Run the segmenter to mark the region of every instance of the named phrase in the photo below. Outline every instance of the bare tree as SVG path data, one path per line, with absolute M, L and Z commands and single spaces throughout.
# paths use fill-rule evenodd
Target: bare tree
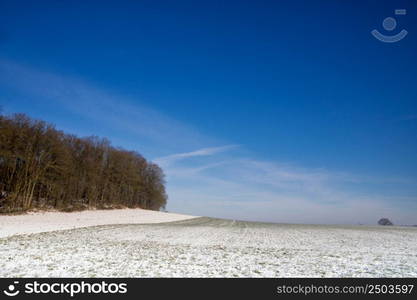
M 40 121 L 31 119 L 25 115 L 21 114 L 6 116 L 0 114 L 0 189 L 1 195 L 0 211 L 12 211 L 27 210 L 35 207 L 40 208 L 52 207 L 65 210 L 80 209 L 91 207 L 113 207 L 117 206 L 136 207 L 158 210 L 165 207 L 167 199 L 163 172 L 157 165 L 148 162 L 140 154 L 111 146 L 109 140 L 96 137 L 81 138 L 63 133 L 50 124 Z

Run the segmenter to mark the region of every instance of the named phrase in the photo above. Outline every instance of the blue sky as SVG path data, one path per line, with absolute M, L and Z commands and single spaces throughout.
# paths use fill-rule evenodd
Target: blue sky
M 0 5 L 0 104 L 6 113 L 21 112 L 54 123 L 58 128 L 81 136 L 96 135 L 107 137 L 117 146 L 138 151 L 162 166 L 167 176 L 169 200 L 167 210 L 198 215 L 279 222 L 318 223 L 374 223 L 381 217 L 390 217 L 395 223 L 417 224 L 417 17 L 417 4 L 412 1 L 304 1 L 81 1 L 2 1 Z M 369 34 L 373 28 L 387 34 L 395 34 L 405 28 L 409 34 L 398 43 L 382 43 Z M 384 31 L 381 21 L 390 16 L 397 20 L 397 28 L 390 32 Z M 407 8 L 407 15 L 394 15 L 394 9 Z

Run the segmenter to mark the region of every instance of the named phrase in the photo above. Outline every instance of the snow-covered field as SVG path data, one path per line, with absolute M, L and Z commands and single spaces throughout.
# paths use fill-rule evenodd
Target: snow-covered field
M 417 228 L 403 227 L 336 226 L 272 224 L 203 218 L 190 219 L 168 223 L 111 225 L 99 226 L 33 234 L 17 235 L 0 238 L 0 277 L 52 276 L 81 277 L 295 277 L 299 276 L 316 277 L 417 277 Z
M 166 213 L 141 209 L 129 209 L 100 210 L 88 210 L 77 212 L 70 212 L 72 213 L 54 211 L 32 212 L 21 215 L 0 215 L 0 238 L 17 234 L 21 234 L 36 233 L 52 231 L 79 228 L 90 226 L 118 224 L 135 224 L 154 223 L 169 222 L 195 218 L 194 216 L 171 213 Z

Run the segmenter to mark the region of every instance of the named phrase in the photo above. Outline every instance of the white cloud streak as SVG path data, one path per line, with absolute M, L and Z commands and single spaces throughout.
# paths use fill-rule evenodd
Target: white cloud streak
M 371 182 L 382 188 L 387 181 L 397 185 L 412 183 L 395 179 L 391 180 L 386 178 L 379 179 L 329 171 L 324 169 L 308 169 L 290 165 L 245 158 L 230 158 L 226 151 L 211 153 L 212 161 L 218 159 L 218 163 L 207 162 L 207 157 L 198 155 L 199 161 L 189 165 L 186 159 L 197 156 L 175 154 L 167 157 L 180 158 L 171 160 L 165 167 L 168 183 L 168 192 L 171 198 L 167 208 L 181 212 L 237 219 L 298 223 L 373 224 L 381 217 L 389 217 L 397 223 L 410 224 L 417 224 L 417 206 L 416 197 L 410 196 L 387 196 L 381 191 L 372 193 L 360 191 L 357 185 L 364 184 Z M 197 150 L 187 153 L 201 153 Z M 200 149 L 203 154 L 206 149 Z
M 203 156 L 210 156 L 233 149 L 239 147 L 236 145 L 225 145 L 227 146 L 213 147 L 209 147 L 189 152 L 180 153 L 166 156 L 155 159 L 155 163 L 157 163 L 162 166 L 166 166 L 180 160 L 188 158 Z
M 182 150 L 181 145 L 197 147 L 215 141 L 189 126 L 157 111 L 140 104 L 138 100 L 116 94 L 95 86 L 86 81 L 71 77 L 58 75 L 53 73 L 41 71 L 9 61 L 0 60 L 0 85 L 8 87 L 19 91 L 24 97 L 29 96 L 33 105 L 38 104 L 45 107 L 58 105 L 60 109 L 64 109 L 73 114 L 82 117 L 98 127 L 105 127 L 120 132 L 120 136 L 127 134 L 144 142 L 156 144 L 158 148 L 170 151 Z

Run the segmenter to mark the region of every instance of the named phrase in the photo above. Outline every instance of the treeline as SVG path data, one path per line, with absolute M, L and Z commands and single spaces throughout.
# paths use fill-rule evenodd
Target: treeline
M 154 210 L 158 210 L 165 207 L 167 199 L 163 172 L 157 165 L 147 161 L 138 153 L 113 147 L 108 140 L 95 137 L 82 138 L 57 130 L 54 126 L 43 121 L 34 120 L 23 114 L 18 114 L 7 116 L 0 114 L 0 212 L 8 212 L 23 211 L 35 208 L 43 209 L 52 208 L 63 210 L 74 210 L 94 208 L 137 207 Z

